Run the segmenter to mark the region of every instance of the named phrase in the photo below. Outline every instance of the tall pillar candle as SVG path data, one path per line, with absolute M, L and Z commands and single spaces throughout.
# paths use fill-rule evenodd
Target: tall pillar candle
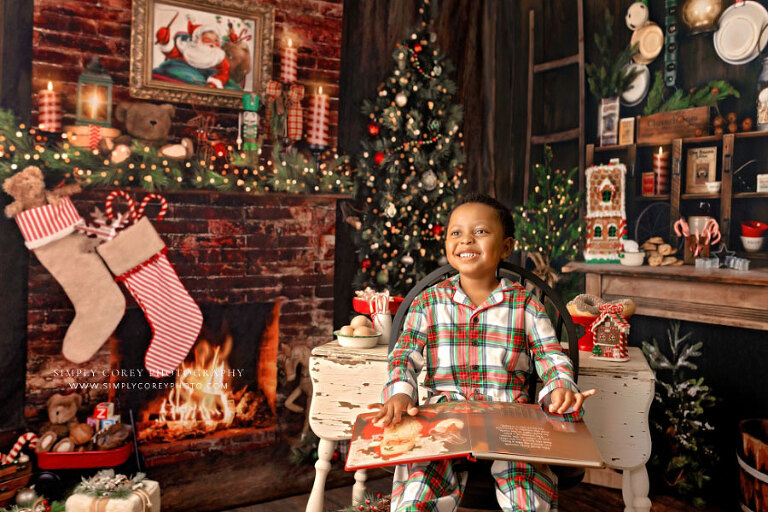
M 655 177 L 655 194 L 665 194 L 669 193 L 669 151 L 664 151 L 662 147 L 659 147 L 659 150 L 653 154 L 653 170 Z
M 288 45 L 282 47 L 280 69 L 280 81 L 284 83 L 294 83 L 297 79 L 297 49 L 292 46 L 292 40 L 288 38 Z
M 317 146 L 328 146 L 329 106 L 329 96 L 323 93 L 322 87 L 319 87 L 317 93 L 311 97 L 310 108 L 310 116 L 308 126 L 308 132 L 307 141 L 310 145 Z
M 53 90 L 52 84 L 49 80 L 47 88 L 39 91 L 38 96 L 38 100 L 39 120 L 38 127 L 41 131 L 52 132 L 61 132 L 62 128 L 62 114 L 61 95 Z

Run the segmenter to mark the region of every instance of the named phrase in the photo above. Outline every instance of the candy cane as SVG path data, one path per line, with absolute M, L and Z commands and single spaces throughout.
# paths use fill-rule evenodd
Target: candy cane
M 721 234 L 719 229 L 719 225 L 713 218 L 709 218 L 705 225 L 705 229 L 709 232 L 714 239 L 709 244 L 715 244 L 719 242 L 721 238 Z
M 150 193 L 144 197 L 140 205 L 137 215 L 138 217 L 142 217 L 145 209 L 148 203 L 153 199 L 157 199 L 161 203 L 161 207 L 159 212 L 155 220 L 162 220 L 166 214 L 168 209 L 168 204 L 165 198 L 159 194 L 155 193 Z
M 33 449 L 37 446 L 38 440 L 38 436 L 34 433 L 28 432 L 21 435 L 7 456 L 0 458 L 4 464 L 9 464 L 13 462 L 16 458 L 20 452 L 23 446 L 28 442 L 31 449 Z
M 135 208 L 135 202 L 133 198 L 126 192 L 122 190 L 117 190 L 110 193 L 107 197 L 105 201 L 105 207 L 107 219 L 112 220 L 113 218 L 113 208 L 112 204 L 114 200 L 117 196 L 123 197 L 127 202 L 129 210 L 131 220 L 134 221 L 137 219 L 137 216 Z
M 683 236 L 689 236 L 689 228 L 687 223 L 682 218 L 675 222 L 674 227 L 675 232 L 678 237 Z

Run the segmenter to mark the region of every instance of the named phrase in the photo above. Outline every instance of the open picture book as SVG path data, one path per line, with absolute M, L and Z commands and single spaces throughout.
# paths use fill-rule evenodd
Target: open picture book
M 464 457 L 476 459 L 510 460 L 596 468 L 605 466 L 585 422 L 568 422 L 544 412 L 540 405 L 499 402 L 454 401 L 420 407 L 418 416 L 403 415 L 402 421 L 396 426 L 380 427 L 373 423 L 376 413 L 368 413 L 358 416 L 354 427 L 346 464 L 347 471 L 418 461 Z

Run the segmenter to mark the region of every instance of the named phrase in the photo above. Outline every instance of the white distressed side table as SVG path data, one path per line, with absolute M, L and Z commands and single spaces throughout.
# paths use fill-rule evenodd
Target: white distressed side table
M 587 352 L 580 352 L 579 387 L 584 390 L 594 388 L 599 392 L 585 403 L 585 420 L 607 466 L 622 471 L 622 491 L 626 512 L 649 512 L 651 507 L 648 476 L 645 465 L 651 454 L 651 442 L 648 421 L 648 413 L 654 394 L 655 379 L 640 349 L 632 347 L 629 351 L 630 361 L 623 363 L 592 359 Z M 320 438 L 315 480 L 307 506 L 307 512 L 324 512 L 324 487 L 337 441 L 350 439 L 356 416 L 367 411 L 368 404 L 379 402 L 382 388 L 386 382 L 388 345 L 380 345 L 370 349 L 344 348 L 334 341 L 313 349 L 309 364 L 313 388 L 309 422 L 314 433 Z M 356 504 L 364 497 L 366 470 L 360 470 L 355 473 L 352 501 Z M 424 389 L 419 389 L 420 398 L 425 396 Z

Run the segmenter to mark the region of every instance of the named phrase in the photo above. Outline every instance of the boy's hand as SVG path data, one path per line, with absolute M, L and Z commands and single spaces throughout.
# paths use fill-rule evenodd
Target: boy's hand
M 379 404 L 371 404 L 368 408 L 379 408 L 379 412 L 372 422 L 378 426 L 383 427 L 390 425 L 397 425 L 401 421 L 403 412 L 407 412 L 407 415 L 414 416 L 418 414 L 418 408 L 407 394 L 402 393 L 398 393 L 388 399 L 383 405 Z
M 585 399 L 595 394 L 597 390 L 593 389 L 578 393 L 574 393 L 572 390 L 565 388 L 557 388 L 550 393 L 549 413 L 563 414 L 572 407 L 574 412 L 578 412 L 580 409 Z

